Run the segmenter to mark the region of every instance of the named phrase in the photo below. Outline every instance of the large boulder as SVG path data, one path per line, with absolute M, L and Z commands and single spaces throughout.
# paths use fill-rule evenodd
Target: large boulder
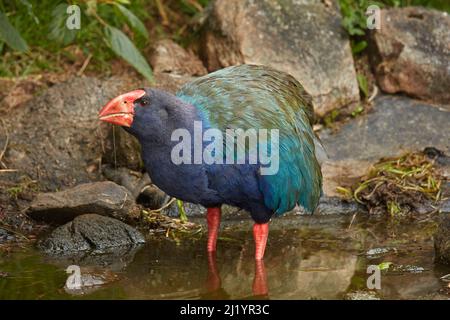
M 125 188 L 109 181 L 104 182 L 86 183 L 63 191 L 38 194 L 31 204 L 28 214 L 31 218 L 51 223 L 61 224 L 69 221 L 80 215 L 87 213 L 94 213 L 111 216 L 125 220 L 135 208 L 135 203 L 133 195 Z
M 64 254 L 68 254 L 81 251 L 91 251 L 102 252 L 113 248 L 128 247 L 146 242 L 141 233 L 124 223 L 115 219 L 95 214 L 86 214 L 76 218 L 72 221 L 55 229 L 48 237 L 38 243 L 39 248 L 49 253 Z
M 14 109 L 3 119 L 8 131 L 9 142 L 2 160 L 8 167 L 19 171 L 3 175 L 16 181 L 22 176 L 27 176 L 32 180 L 37 180 L 42 191 L 51 191 L 102 178 L 98 169 L 101 160 L 102 143 L 105 132 L 98 119 L 98 112 L 103 105 L 111 97 L 122 91 L 124 87 L 128 87 L 127 82 L 117 78 L 112 78 L 104 81 L 97 79 L 85 77 L 75 77 L 66 82 L 55 85 L 42 94 L 30 100 L 22 106 Z M 0 136 L 0 145 L 4 146 L 6 142 L 6 136 L 2 130 Z
M 330 129 L 320 132 L 320 136 L 329 158 L 322 166 L 324 178 L 324 193 L 331 196 L 336 195 L 336 187 L 342 185 L 350 185 L 365 173 L 372 163 L 380 158 L 398 156 L 405 152 L 412 151 L 420 151 L 428 147 L 434 147 L 448 154 L 450 149 L 449 139 L 450 133 L 450 112 L 444 111 L 445 107 L 440 108 L 415 100 L 406 97 L 388 96 L 381 96 L 375 99 L 373 108 L 367 115 L 363 115 L 354 120 L 342 125 L 336 132 Z
M 374 69 L 378 83 L 383 90 L 389 93 L 403 92 L 415 97 L 439 103 L 450 104 L 450 92 L 447 87 L 450 80 L 450 17 L 447 13 L 418 7 L 385 9 L 381 11 L 381 28 L 373 30 L 371 34 L 372 45 L 374 53 Z
M 268 65 L 291 74 L 300 81 L 308 93 L 312 95 L 316 113 L 322 115 L 333 109 L 338 108 L 359 100 L 359 91 L 348 37 L 341 25 L 341 17 L 337 1 L 303 0 L 305 1 L 253 0 L 214 0 L 211 5 L 209 16 L 206 21 L 202 52 L 209 71 L 215 70 L 232 65 L 245 63 Z

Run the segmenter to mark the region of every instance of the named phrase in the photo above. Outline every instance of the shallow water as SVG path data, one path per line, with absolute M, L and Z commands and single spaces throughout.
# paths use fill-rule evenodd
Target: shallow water
M 149 239 L 144 246 L 115 253 L 54 258 L 44 255 L 33 248 L 14 249 L 11 253 L 0 253 L 0 299 L 217 299 L 250 299 L 256 296 L 271 299 L 340 299 L 349 297 L 349 293 L 356 292 L 362 297 L 374 296 L 383 299 L 449 298 L 447 284 L 439 278 L 450 273 L 450 268 L 433 264 L 432 223 L 426 223 L 393 227 L 378 219 L 359 217 L 349 226 L 351 217 L 291 217 L 276 220 L 272 223 L 266 255 L 263 265 L 255 266 L 250 220 L 225 222 L 219 241 L 217 257 L 209 257 L 204 249 L 205 236 L 194 239 L 182 239 L 178 242 L 168 239 Z M 107 284 L 76 290 L 65 289 L 66 267 L 73 264 L 80 265 L 82 275 L 93 275 L 103 278 Z M 411 266 L 396 272 L 390 271 L 381 274 L 381 290 L 367 290 L 367 265 L 377 265 L 383 262 L 392 262 L 394 266 Z M 389 249 L 387 253 L 377 256 L 369 256 L 364 253 L 375 248 Z M 2 277 L 1 272 L 9 274 Z

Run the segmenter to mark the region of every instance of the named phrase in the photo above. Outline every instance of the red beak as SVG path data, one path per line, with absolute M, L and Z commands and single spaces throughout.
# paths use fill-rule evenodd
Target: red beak
M 121 95 L 113 99 L 106 104 L 102 109 L 99 114 L 99 120 L 122 126 L 130 127 L 133 121 L 134 113 L 134 101 L 140 98 L 146 94 L 145 90 L 139 89 Z

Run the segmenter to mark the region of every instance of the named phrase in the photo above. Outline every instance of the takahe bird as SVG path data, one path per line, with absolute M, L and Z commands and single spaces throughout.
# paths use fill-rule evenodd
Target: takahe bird
M 268 223 L 273 215 L 278 216 L 300 205 L 310 213 L 316 208 L 321 194 L 322 178 L 320 166 L 316 156 L 316 147 L 321 144 L 312 129 L 313 113 L 311 98 L 298 81 L 286 73 L 265 66 L 241 65 L 226 68 L 199 78 L 185 85 L 174 95 L 164 91 L 151 88 L 139 89 L 120 95 L 106 104 L 99 114 L 100 120 L 119 125 L 138 139 L 142 147 L 142 158 L 153 183 L 169 195 L 185 201 L 202 205 L 207 208 L 208 237 L 207 252 L 215 252 L 221 214 L 221 204 L 228 204 L 247 210 L 255 222 L 253 229 L 255 244 L 255 257 L 258 261 L 263 258 L 269 231 Z M 225 159 L 228 155 L 236 160 L 236 150 L 244 147 L 245 161 L 207 163 L 203 161 L 191 163 L 173 161 L 172 154 L 180 140 L 173 141 L 172 133 L 181 127 L 194 137 L 196 124 L 201 123 L 202 132 L 214 128 L 226 133 L 228 129 L 278 129 L 279 141 L 271 148 L 278 148 L 279 164 L 275 174 L 261 174 L 264 165 L 260 159 L 252 163 L 248 161 L 254 151 L 248 143 L 232 139 L 237 148 L 230 151 L 229 144 L 221 154 L 219 150 L 214 156 Z M 269 146 L 268 140 L 259 140 L 256 149 Z M 192 143 L 188 141 L 192 153 L 197 152 Z M 202 148 L 207 147 L 208 143 L 202 140 Z M 269 148 L 269 153 L 276 151 Z

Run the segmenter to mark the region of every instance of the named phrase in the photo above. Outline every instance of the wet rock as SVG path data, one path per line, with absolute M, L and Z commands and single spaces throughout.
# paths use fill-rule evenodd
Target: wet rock
M 185 211 L 187 217 L 196 217 L 205 216 L 206 210 L 206 208 L 198 204 L 194 204 L 187 202 L 183 202 L 183 207 Z M 163 213 L 169 216 L 169 217 L 173 217 L 177 218 L 180 214 L 178 206 L 176 202 L 175 202 L 167 208 L 163 210 Z
M 381 29 L 374 29 L 371 35 L 372 43 L 375 52 L 374 59 L 376 77 L 379 85 L 385 91 L 389 93 L 404 92 L 414 97 L 445 104 L 450 104 L 450 93 L 447 86 L 450 81 L 450 32 L 450 17 L 447 13 L 418 7 L 409 7 L 405 8 L 394 8 L 381 11 Z M 446 110 L 450 110 L 449 105 Z
M 135 204 L 133 197 L 127 189 L 112 182 L 108 181 L 103 182 L 87 183 L 60 192 L 40 193 L 31 204 L 28 215 L 33 219 L 53 223 L 61 224 L 69 221 L 80 215 L 87 213 L 95 213 L 110 216 L 121 219 L 126 219 L 134 208 Z
M 319 203 L 317 210 L 314 214 L 327 215 L 334 215 L 332 214 L 341 215 L 347 215 L 354 214 L 360 212 L 365 212 L 364 208 L 359 205 L 355 202 L 351 201 L 348 201 L 338 197 L 334 197 L 322 196 Z
M 171 73 L 181 75 L 200 76 L 205 75 L 207 71 L 200 59 L 191 52 L 189 52 L 173 41 L 169 39 L 164 39 L 157 42 L 154 46 L 153 53 L 150 58 L 150 62 L 153 68 L 153 71 L 157 73 Z
M 99 252 L 93 251 L 54 251 L 48 252 L 49 254 L 43 256 L 44 261 L 54 265 L 62 269 L 66 269 L 67 266 L 74 265 L 80 266 L 84 270 L 99 270 L 109 271 L 113 273 L 123 272 L 129 264 L 133 262 L 136 253 L 143 248 L 140 245 L 138 246 L 127 246 L 111 247 L 103 249 Z
M 437 232 L 434 236 L 435 260 L 440 263 L 444 263 L 445 264 L 450 265 L 450 214 L 442 214 L 440 219 L 439 226 Z
M 429 158 L 435 160 L 435 162 L 439 165 L 443 167 L 450 167 L 450 156 L 449 156 L 443 152 L 443 151 L 433 147 L 428 147 L 423 150 L 423 151 Z
M 137 203 L 141 204 L 145 207 L 153 210 L 161 208 L 169 199 L 170 197 L 152 183 L 147 173 L 142 174 L 142 173 L 133 171 L 126 168 L 118 168 L 116 169 L 106 166 L 102 168 L 102 170 L 104 175 L 110 180 L 125 187 L 130 191 Z
M 319 134 L 329 158 L 322 166 L 324 181 L 323 189 L 326 196 L 343 196 L 336 191 L 336 187 L 353 185 L 362 176 L 367 172 L 373 162 L 381 158 L 398 156 L 409 151 L 419 151 L 432 146 L 448 154 L 450 147 L 448 140 L 450 133 L 450 112 L 441 109 L 406 97 L 383 95 L 375 99 L 373 109 L 366 115 L 361 116 L 342 125 L 336 132 L 332 130 L 323 130 Z
M 50 235 L 38 244 L 39 248 L 49 253 L 67 253 L 81 251 L 91 251 L 100 252 L 115 247 L 132 246 L 146 242 L 141 233 L 130 226 L 122 222 L 112 218 L 94 214 L 86 214 L 76 218 L 72 221 L 55 229 Z
M 373 259 L 378 258 L 383 256 L 390 252 L 397 252 L 397 249 L 395 248 L 379 247 L 377 248 L 373 248 L 367 251 L 365 254 L 368 257 L 366 258 Z
M 89 268 L 79 268 L 80 274 L 73 273 L 68 278 L 64 287 L 65 292 L 72 295 L 83 295 L 92 293 L 96 291 L 105 285 L 115 281 L 119 280 L 119 275 L 107 269 L 98 270 Z M 70 266 L 67 270 L 69 274 L 80 267 L 77 266 Z M 70 267 L 75 267 L 75 269 L 70 269 Z
M 363 207 L 352 201 L 348 201 L 338 197 L 333 197 L 323 196 L 320 200 L 318 207 L 314 214 L 315 215 L 349 215 L 366 211 Z M 250 219 L 250 213 L 237 207 L 226 205 L 222 205 L 222 218 L 229 220 L 237 219 L 241 220 L 246 219 Z M 200 205 L 186 202 L 183 202 L 183 206 L 187 217 L 206 217 L 206 208 Z M 174 203 L 167 208 L 163 210 L 163 213 L 171 217 L 178 218 L 180 213 L 177 204 Z M 302 215 L 310 215 L 310 213 L 305 211 L 300 207 L 298 207 L 285 215 L 293 214 Z
M 319 115 L 359 100 L 359 91 L 348 37 L 341 25 L 341 15 L 336 1 L 288 1 L 266 0 L 262 1 L 246 0 L 217 0 L 212 3 L 205 27 L 202 52 L 209 71 L 243 63 L 268 65 L 291 74 L 300 81 L 308 93 L 312 94 L 315 110 Z
M 52 191 L 81 183 L 100 179 L 98 165 L 101 157 L 102 143 L 104 132 L 97 118 L 98 111 L 108 98 L 117 94 L 127 85 L 125 81 L 117 78 L 102 80 L 85 77 L 75 77 L 63 83 L 58 84 L 45 91 L 42 95 L 33 98 L 19 108 L 15 108 L 3 118 L 9 133 L 9 144 L 3 159 L 7 167 L 19 170 L 16 174 L 7 175 L 10 179 L 16 180 L 25 175 L 32 180 L 37 180 L 41 190 Z M 6 138 L 2 131 L 0 135 L 0 145 L 4 146 Z
M 446 214 L 450 214 L 450 199 L 446 199 L 441 202 L 440 210 L 441 212 Z
M 2 228 L 0 228 L 0 243 L 7 241 L 10 241 L 15 239 L 14 235 L 11 234 L 6 230 Z
M 355 292 L 350 292 L 345 295 L 344 299 L 347 300 L 380 300 L 376 292 L 372 291 L 353 291 Z
M 450 213 L 450 166 L 449 166 L 447 167 L 446 167 L 448 172 L 444 175 L 445 179 L 447 179 L 447 181 L 443 181 L 441 185 L 441 200 L 439 208 L 441 213 L 449 215 Z
M 426 271 L 426 269 L 420 266 L 410 265 L 397 265 L 391 264 L 387 270 L 385 271 L 389 274 L 394 274 L 413 273 L 411 274 L 420 273 Z

